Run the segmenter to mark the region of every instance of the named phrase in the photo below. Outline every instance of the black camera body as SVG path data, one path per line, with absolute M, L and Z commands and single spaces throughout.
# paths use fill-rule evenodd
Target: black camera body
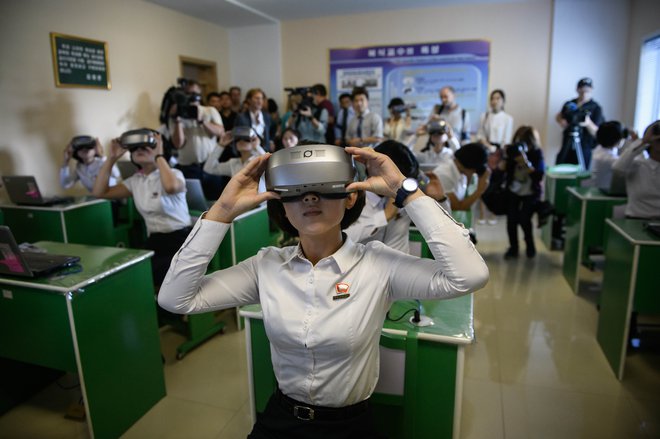
M 307 108 L 312 109 L 314 108 L 314 103 L 313 98 L 309 95 L 311 91 L 311 87 L 288 87 L 283 89 L 288 93 L 288 96 L 300 95 L 302 99 L 298 107 L 294 112 L 294 114 L 298 114 L 300 110 Z
M 397 113 L 403 113 L 411 109 L 415 109 L 417 105 L 413 104 L 403 104 L 399 105 L 394 105 L 390 107 L 390 111 Z
M 120 138 L 120 143 L 123 148 L 127 149 L 132 153 L 138 149 L 147 147 L 148 148 L 155 149 L 157 144 L 156 135 L 156 131 L 146 128 L 140 128 L 142 129 L 130 130 L 123 133 Z
M 159 121 L 166 124 L 170 116 L 170 111 L 173 105 L 177 106 L 176 116 L 184 119 L 197 120 L 199 115 L 198 110 L 198 106 L 192 104 L 201 102 L 201 95 L 197 94 L 190 94 L 186 93 L 185 89 L 189 81 L 184 78 L 178 78 L 176 87 L 170 87 L 166 92 L 162 100 Z
M 590 111 L 578 106 L 575 102 L 567 102 L 562 109 L 562 115 L 567 122 L 571 125 L 576 126 L 585 121 L 587 116 L 591 114 Z

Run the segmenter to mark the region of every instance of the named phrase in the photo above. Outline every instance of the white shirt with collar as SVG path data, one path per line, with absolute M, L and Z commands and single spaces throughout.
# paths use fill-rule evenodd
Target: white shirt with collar
M 184 134 L 186 139 L 183 147 L 177 150 L 178 154 L 177 160 L 180 165 L 188 166 L 194 164 L 201 164 L 205 162 L 212 151 L 216 144 L 216 137 L 209 134 L 204 127 L 203 124 L 196 120 L 183 119 L 179 122 L 183 125 Z M 215 107 L 205 106 L 198 107 L 203 122 L 212 123 L 223 127 L 222 118 Z M 170 119 L 169 129 L 172 133 L 176 128 L 176 123 L 174 119 Z
M 164 189 L 161 182 L 160 173 L 158 169 L 147 175 L 139 171 L 121 183 L 131 192 L 136 208 L 144 220 L 148 235 L 155 233 L 169 233 L 190 226 L 191 221 L 186 200 L 186 190 L 173 194 L 168 194 Z M 185 185 L 185 179 L 181 171 L 177 169 L 171 169 L 177 179 Z
M 264 116 L 261 110 L 255 112 L 249 111 L 252 129 L 255 131 L 260 138 L 263 138 L 264 136 L 265 125 Z
M 436 260 L 422 259 L 396 251 L 379 242 L 357 244 L 347 237 L 341 249 L 314 265 L 305 258 L 299 246 L 263 249 L 256 255 L 232 267 L 204 276 L 209 261 L 215 253 L 230 225 L 203 219 L 198 221 L 182 247 L 175 256 L 159 293 L 159 304 L 167 310 L 178 313 L 199 313 L 248 304 L 261 303 L 265 326 L 271 345 L 272 362 L 279 387 L 285 395 L 310 404 L 331 407 L 342 407 L 363 401 L 371 395 L 378 381 L 379 365 L 379 341 L 385 314 L 393 301 L 404 299 L 446 299 L 470 293 L 484 286 L 488 278 L 488 268 L 470 241 L 468 231 L 457 223 L 434 201 L 426 196 L 409 202 L 405 210 L 421 231 Z M 348 294 L 337 298 L 340 289 Z
M 219 157 L 221 156 L 225 148 L 220 146 L 215 148 L 213 152 L 209 156 L 203 168 L 204 172 L 215 175 L 230 176 L 230 177 L 236 175 L 243 167 L 245 165 L 242 161 L 240 157 L 234 157 L 224 162 L 218 162 Z M 259 156 L 265 154 L 265 150 L 261 146 L 257 146 L 248 160 L 248 162 L 254 158 Z
M 638 139 L 624 149 L 621 155 L 611 168 L 615 171 L 624 172 L 626 176 L 626 190 L 628 198 L 625 214 L 630 217 L 654 219 L 660 219 L 660 163 L 650 158 L 645 156 L 646 145 L 642 144 L 642 140 Z
M 60 183 L 63 189 L 67 189 L 73 186 L 78 180 L 90 192 L 92 192 L 95 181 L 101 167 L 105 161 L 107 157 L 95 157 L 93 162 L 88 165 L 76 161 L 75 171 L 73 173 L 71 167 L 67 164 L 60 169 Z M 115 186 L 121 178 L 120 173 L 116 165 L 113 165 L 109 179 L 108 187 Z
M 618 156 L 618 148 L 605 148 L 599 145 L 592 151 L 591 168 L 591 181 L 592 185 L 600 189 L 609 190 L 611 185 L 612 175 L 612 167 Z
M 348 227 L 345 231 L 348 236 L 352 241 L 364 244 L 373 241 L 379 241 L 394 249 L 398 250 L 405 253 L 409 253 L 409 237 L 410 219 L 404 209 L 400 209 L 397 215 L 388 222 L 385 213 L 385 207 L 389 200 L 387 197 L 382 197 L 374 193 L 367 191 L 365 195 L 365 205 L 358 220 Z
M 374 137 L 383 138 L 383 122 L 381 117 L 377 113 L 371 112 L 368 108 L 361 114 L 355 113 L 348 126 L 346 135 L 347 139 L 355 138 L 359 137 L 364 138 Z M 360 117 L 362 117 L 361 132 L 361 136 L 358 136 L 358 128 Z M 365 144 L 361 146 L 367 146 L 373 144 Z
M 445 193 L 454 193 L 459 200 L 462 200 L 466 195 L 468 183 L 465 175 L 461 174 L 453 160 L 442 162 L 432 171 L 439 179 Z

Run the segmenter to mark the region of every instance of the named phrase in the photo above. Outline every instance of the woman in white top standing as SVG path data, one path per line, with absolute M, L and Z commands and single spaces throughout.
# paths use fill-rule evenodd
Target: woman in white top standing
M 490 152 L 494 152 L 498 148 L 511 143 L 513 132 L 513 117 L 504 111 L 505 95 L 502 90 L 496 89 L 491 92 L 490 97 L 490 110 L 481 115 L 478 133 L 478 141 L 489 147 Z
M 64 158 L 60 172 L 60 183 L 63 189 L 69 189 L 78 181 L 90 192 L 92 192 L 94 184 L 101 167 L 106 160 L 103 154 L 102 147 L 98 139 L 90 136 L 75 136 L 66 147 L 64 151 Z M 120 178 L 120 174 L 117 167 L 113 166 L 110 174 L 109 185 L 114 186 Z M 76 160 L 75 170 L 71 167 L 70 163 L 72 159 Z
M 481 115 L 478 133 L 478 141 L 487 146 L 489 151 L 488 165 L 492 172 L 496 173 L 502 158 L 502 151 L 500 148 L 511 143 L 513 134 L 513 117 L 504 111 L 505 95 L 502 90 L 496 89 L 491 92 L 490 97 L 490 109 Z M 478 206 L 479 213 L 478 224 L 485 224 L 487 220 L 489 224 L 493 225 L 497 222 L 494 216 L 485 206 L 483 202 L 479 199 Z
M 229 183 L 216 203 L 196 224 L 189 238 L 174 258 L 159 295 L 159 304 L 167 310 L 178 313 L 197 313 L 256 303 L 261 304 L 278 387 L 248 438 L 295 438 L 378 437 L 368 402 L 377 382 L 379 366 L 379 340 L 385 315 L 393 301 L 404 299 L 446 299 L 470 293 L 483 287 L 488 279 L 488 268 L 470 241 L 467 230 L 457 223 L 432 199 L 410 186 L 403 186 L 404 176 L 388 157 L 369 148 L 346 147 L 346 152 L 365 165 L 370 177 L 365 181 L 348 183 L 344 193 L 327 195 L 311 192 L 286 199 L 275 192 L 257 193 L 258 183 L 267 166 L 268 154 L 250 161 Z M 364 189 L 382 196 L 396 198 L 423 234 L 436 260 L 422 259 L 396 251 L 379 242 L 356 244 L 341 231 L 357 218 L 364 203 Z M 232 267 L 205 275 L 208 263 L 235 218 L 266 200 L 273 219 L 283 228 L 299 235 L 300 245 L 281 248 L 270 247 Z
M 148 236 L 145 247 L 154 251 L 152 262 L 152 270 L 155 286 L 160 286 L 173 256 L 184 241 L 190 230 L 190 218 L 185 194 L 186 190 L 185 179 L 182 172 L 177 169 L 172 169 L 163 154 L 163 146 L 160 134 L 153 132 L 153 143 L 138 146 L 130 145 L 131 161 L 141 169 L 133 175 L 116 186 L 109 187 L 108 181 L 112 167 L 119 158 L 127 152 L 128 145 L 122 145 L 119 139 L 113 139 L 108 159 L 101 168 L 92 192 L 96 197 L 110 199 L 123 199 L 132 196 L 137 210 L 144 219 Z

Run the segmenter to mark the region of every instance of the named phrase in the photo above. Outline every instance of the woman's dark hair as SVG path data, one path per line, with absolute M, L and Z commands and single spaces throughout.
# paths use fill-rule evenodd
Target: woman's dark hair
M 268 112 L 271 113 L 276 113 L 278 110 L 279 109 L 277 104 L 275 100 L 271 98 L 268 98 L 267 102 Z
M 490 99 L 492 99 L 493 95 L 498 94 L 502 97 L 503 102 L 507 102 L 506 101 L 505 93 L 500 89 L 496 89 L 492 91 L 490 95 Z
M 299 236 L 298 230 L 292 225 L 286 216 L 283 204 L 280 200 L 267 200 L 267 210 L 270 218 L 281 230 L 293 236 Z M 357 192 L 357 198 L 353 207 L 346 210 L 340 224 L 342 230 L 347 228 L 356 221 L 360 216 L 365 204 L 365 192 L 361 190 Z
M 600 145 L 606 148 L 610 148 L 616 145 L 624 137 L 624 127 L 620 122 L 616 121 L 609 121 L 600 125 L 597 132 L 596 137 L 597 140 Z
M 399 97 L 395 97 L 391 99 L 387 107 L 388 109 L 392 109 L 392 107 L 405 105 L 404 101 Z
M 419 165 L 418 161 L 410 149 L 402 143 L 392 140 L 386 140 L 375 147 L 374 150 L 388 156 L 395 164 L 404 176 L 407 177 L 417 178 L 419 173 Z
M 530 126 L 523 125 L 517 129 L 513 137 L 513 143 L 522 142 L 526 144 L 528 150 L 535 150 L 540 148 L 535 133 L 534 128 Z

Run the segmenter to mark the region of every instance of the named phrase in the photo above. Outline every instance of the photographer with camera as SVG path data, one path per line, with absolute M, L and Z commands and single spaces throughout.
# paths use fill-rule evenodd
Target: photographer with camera
M 315 102 L 319 100 L 319 97 L 311 97 L 305 96 L 300 103 L 287 122 L 287 127 L 296 129 L 300 133 L 301 139 L 307 140 L 319 143 L 326 143 L 326 133 L 329 117 L 329 113 L 325 108 L 315 105 Z
M 626 217 L 641 219 L 660 219 L 660 120 L 656 120 L 646 128 L 642 138 L 636 140 L 625 148 L 621 155 L 612 167 L 615 172 L 623 172 L 626 177 L 626 188 L 628 199 L 625 211 Z
M 331 101 L 327 99 L 327 90 L 325 85 L 319 83 L 312 86 L 311 91 L 314 104 L 317 108 L 321 108 L 326 110 L 328 115 L 324 143 L 333 145 L 335 141 L 334 131 L 335 121 L 335 108 Z
M 271 118 L 268 111 L 264 111 L 265 95 L 263 91 L 259 88 L 254 88 L 247 91 L 246 100 L 248 108 L 244 111 L 239 113 L 236 119 L 235 127 L 242 126 L 251 127 L 254 131 L 259 139 L 261 147 L 268 152 L 274 149 L 269 135 L 271 123 Z
M 151 262 L 154 284 L 159 287 L 169 267 L 171 259 L 188 235 L 191 222 L 185 195 L 186 189 L 184 176 L 180 170 L 171 169 L 163 154 L 163 145 L 160 133 L 147 129 L 140 129 L 126 132 L 120 137 L 112 140 L 107 160 L 103 163 L 93 188 L 93 195 L 99 198 L 112 199 L 124 199 L 132 196 L 137 210 L 144 219 L 148 237 L 144 247 L 155 252 Z M 128 150 L 131 161 L 141 169 L 135 174 L 117 185 L 110 187 L 109 182 L 112 167 Z
M 517 258 L 519 250 L 517 226 L 522 227 L 526 244 L 526 254 L 528 258 L 533 258 L 536 254 L 531 217 L 535 212 L 541 197 L 541 181 L 544 175 L 545 167 L 543 155 L 540 144 L 538 131 L 530 126 L 521 126 L 514 134 L 513 143 L 505 148 L 506 187 L 508 191 L 507 214 L 507 230 L 510 246 L 504 255 L 505 259 Z
M 414 132 L 411 131 L 412 120 L 410 112 L 411 106 L 405 104 L 403 100 L 398 97 L 393 97 L 388 104 L 388 109 L 390 113 L 390 117 L 386 121 L 383 128 L 383 134 L 386 139 L 390 139 L 401 143 L 408 146 L 410 145 L 413 139 Z
M 459 138 L 461 144 L 468 143 L 470 139 L 469 128 L 470 127 L 469 114 L 455 101 L 455 89 L 450 86 L 446 86 L 440 89 L 439 95 L 441 100 L 441 104 L 435 105 L 431 114 L 428 119 L 427 124 L 420 126 L 418 134 L 422 134 L 427 131 L 427 127 L 430 122 L 437 121 L 442 119 L 448 122 L 453 128 Z
M 362 87 L 355 87 L 352 92 L 353 107 L 355 111 L 355 116 L 349 123 L 346 135 L 347 139 L 347 145 L 359 147 L 366 146 L 373 146 L 383 140 L 383 122 L 381 117 L 376 113 L 369 110 L 369 95 L 367 89 Z
M 201 181 L 206 199 L 215 199 L 219 194 L 221 181 L 216 177 L 204 173 L 202 168 L 210 153 L 214 150 L 217 140 L 224 132 L 222 120 L 216 108 L 201 105 L 201 86 L 195 80 L 190 80 L 185 83 L 184 93 L 177 92 L 174 97 L 175 102 L 171 107 L 169 111 L 170 118 L 168 127 L 171 134 L 173 146 L 178 152 L 178 161 L 177 168 L 182 171 L 185 178 L 197 179 Z
M 556 116 L 557 123 L 564 129 L 563 134 L 562 146 L 556 158 L 556 164 L 570 163 L 580 165 L 585 170 L 589 169 L 591 160 L 592 150 L 596 144 L 596 134 L 599 125 L 605 121 L 600 105 L 592 99 L 593 83 L 590 78 L 583 78 L 578 81 L 577 86 L 578 97 L 565 103 L 560 111 Z
M 69 189 L 78 181 L 90 192 L 92 192 L 95 181 L 103 164 L 106 160 L 103 154 L 103 150 L 98 138 L 85 135 L 75 136 L 69 143 L 64 150 L 64 159 L 60 171 L 60 184 L 63 189 Z M 113 165 L 109 179 L 109 185 L 114 186 L 120 178 L 120 173 L 117 167 Z M 75 158 L 75 169 L 72 169 L 71 162 Z

